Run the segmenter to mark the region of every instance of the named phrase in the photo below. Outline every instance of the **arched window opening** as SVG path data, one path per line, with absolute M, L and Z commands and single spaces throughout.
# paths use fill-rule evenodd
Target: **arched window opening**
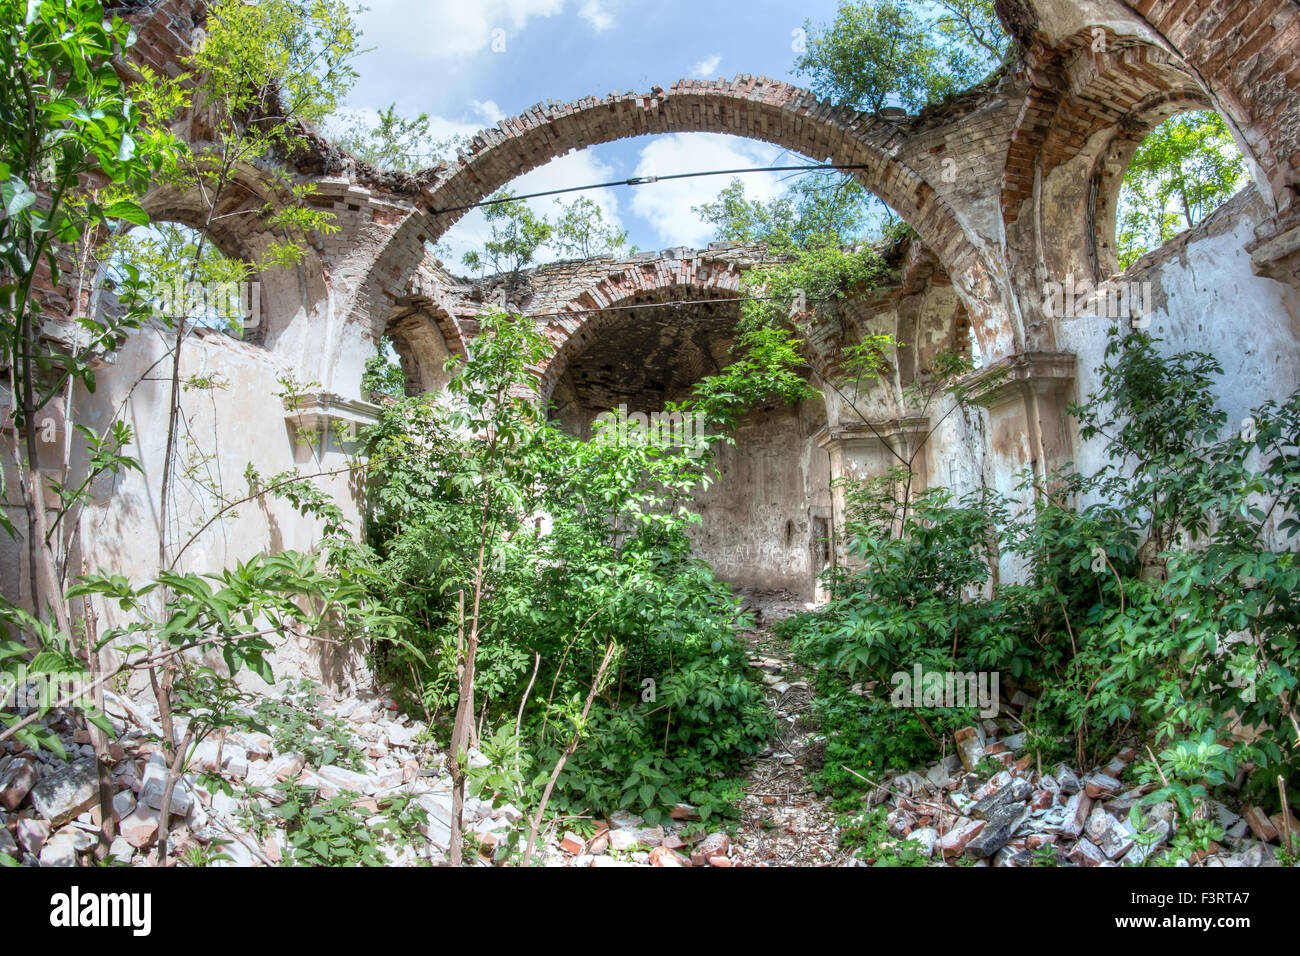
M 218 331 L 246 341 L 260 342 L 264 327 L 261 288 L 251 265 L 222 251 L 213 240 L 199 230 L 178 222 L 160 221 L 135 228 L 109 240 L 102 277 L 104 291 L 113 297 L 128 293 L 139 297 L 154 317 L 170 326 L 183 318 L 188 325 Z
M 398 398 L 419 394 L 421 390 L 418 373 L 406 367 L 410 360 L 399 351 L 393 338 L 385 334 L 377 345 L 376 354 L 366 361 L 362 382 L 362 396 L 367 399 Z
M 1195 225 L 1219 207 L 1248 181 L 1245 163 L 1222 116 L 1212 111 L 1187 111 L 1159 124 L 1141 143 L 1130 162 L 1121 187 L 1116 220 L 1116 247 L 1120 268 L 1125 270 L 1137 259 Z

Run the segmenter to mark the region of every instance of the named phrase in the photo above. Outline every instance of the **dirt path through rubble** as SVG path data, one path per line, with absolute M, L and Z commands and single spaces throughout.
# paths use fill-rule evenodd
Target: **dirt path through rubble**
M 745 764 L 745 796 L 741 809 L 741 822 L 733 838 L 733 859 L 737 865 L 765 866 L 842 866 L 852 861 L 852 854 L 839 846 L 839 830 L 828 800 L 813 791 L 809 775 L 820 766 L 825 744 L 811 715 L 812 691 L 810 676 L 792 659 L 787 645 L 772 633 L 772 625 L 783 616 L 777 608 L 762 607 L 762 626 L 748 633 L 750 663 L 761 671 L 766 688 L 766 698 L 775 713 L 775 729 L 769 750 Z

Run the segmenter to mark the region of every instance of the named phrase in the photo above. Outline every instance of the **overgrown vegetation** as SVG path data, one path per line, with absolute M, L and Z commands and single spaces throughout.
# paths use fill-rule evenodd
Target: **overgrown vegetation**
M 863 0 L 842 3 L 833 22 L 820 28 L 806 22 L 807 46 L 795 63 L 796 72 L 809 77 L 811 88 L 822 97 L 863 110 L 878 111 L 890 106 L 916 110 L 977 83 L 1003 62 L 1010 50 L 1010 42 L 994 10 L 993 0 Z
M 1099 389 L 1076 413 L 1083 438 L 1103 442 L 1109 462 L 1094 474 L 1060 473 L 1044 486 L 1026 482 L 1033 506 L 1017 513 L 1002 496 L 984 490 L 957 500 L 946 489 L 926 489 L 908 507 L 900 492 L 905 474 L 888 475 L 852 489 L 846 531 L 855 563 L 834 573 L 835 600 L 823 611 L 793 619 L 783 629 L 801 656 L 819 669 L 820 710 L 832 741 L 822 782 L 839 796 L 862 786 L 843 766 L 867 776 L 937 760 L 946 730 L 974 715 L 942 708 L 893 709 L 888 698 L 896 671 L 993 672 L 1039 699 L 1026 721 L 1030 749 L 1044 761 L 1068 756 L 1087 768 L 1108 760 L 1125 736 L 1151 742 L 1146 778 L 1163 784 L 1148 799 L 1176 798 L 1183 813 L 1192 814 L 1213 786 L 1248 773 L 1257 801 L 1277 808 L 1277 777 L 1283 777 L 1295 802 L 1299 731 L 1295 711 L 1300 650 L 1294 602 L 1300 435 L 1300 395 L 1258 408 L 1242 427 L 1233 427 L 1217 407 L 1212 389 L 1221 370 L 1211 356 L 1183 352 L 1164 358 L 1157 342 L 1143 332 L 1113 331 Z M 1023 583 L 998 583 L 994 569 L 1002 559 L 1021 563 Z
M 482 210 L 489 225 L 489 236 L 481 249 L 466 252 L 462 260 L 466 267 L 483 275 L 514 275 L 536 263 L 538 254 L 544 247 L 551 246 L 560 254 L 581 258 L 619 255 L 627 249 L 627 232 L 605 221 L 603 209 L 592 200 L 581 197 L 568 204 L 556 200 L 559 211 L 555 219 L 534 211 L 525 200 L 514 198 L 508 192 L 492 196 Z
M 887 334 L 846 341 L 835 380 L 810 384 L 801 340 L 813 325 L 846 320 L 846 304 L 887 279 L 889 249 L 908 229 L 872 219 L 861 188 L 844 179 L 805 180 L 776 202 L 751 202 L 737 182 L 701 210 L 723 238 L 764 244 L 772 259 L 746 274 L 733 362 L 665 413 L 700 417 L 711 440 L 684 447 L 644 431 L 580 442 L 554 426 L 532 393 L 550 346 L 531 321 L 502 312 L 484 316 L 470 357 L 452 365 L 445 395 L 405 397 L 401 373 L 380 354 L 366 366 L 365 388 L 386 398 L 379 423 L 364 436 L 368 456 L 365 540 L 353 541 L 339 509 L 305 474 L 245 475 L 247 495 L 205 484 L 180 395 L 220 384 L 181 374 L 186 344 L 211 315 L 188 307 L 158 316 L 150 306 L 157 284 L 238 282 L 303 260 L 306 237 L 335 227 L 285 175 L 280 204 L 225 205 L 247 168 L 275 169 L 299 145 L 302 126 L 329 114 L 350 82 L 357 38 L 346 7 L 331 0 L 228 0 L 210 5 L 206 40 L 174 80 L 145 71 L 129 97 L 113 64 L 132 34 L 92 0 L 0 3 L 4 15 L 0 248 L 0 338 L 13 410 L 3 473 L 16 475 L 26 526 L 0 523 L 29 547 L 28 609 L 0 602 L 0 663 L 18 673 L 91 673 L 91 695 L 56 702 L 84 710 L 100 765 L 105 847 L 113 835 L 102 688 L 136 671 L 148 676 L 170 771 L 161 819 L 196 743 L 229 727 L 267 727 L 315 764 L 359 765 L 341 722 L 312 716 L 311 694 L 253 704 L 233 681 L 246 668 L 269 682 L 271 641 L 287 634 L 333 643 L 364 634 L 378 675 L 448 748 L 455 787 L 452 862 L 460 862 L 464 791 L 530 808 L 534 825 L 635 809 L 653 824 L 684 801 L 707 823 L 736 813 L 738 760 L 767 746 L 770 716 L 746 663 L 739 604 L 689 548 L 692 494 L 712 480 L 712 446 L 760 400 L 803 401 L 825 387 L 872 429 L 862 398 L 888 378 L 900 344 Z M 1096 473 L 1024 479 L 1024 510 L 989 489 L 958 498 L 944 488 L 917 489 L 917 455 L 938 426 L 968 401 L 964 350 L 939 350 L 896 398 L 935 423 L 881 478 L 845 486 L 849 562 L 828 572 L 829 606 L 782 628 L 818 676 L 818 715 L 829 740 L 821 784 L 858 812 L 863 779 L 930 760 L 969 711 L 890 708 L 887 691 L 897 670 L 995 671 L 1039 699 L 1025 727 L 1034 753 L 1098 764 L 1125 734 L 1151 742 L 1146 778 L 1191 819 L 1213 787 L 1247 772 L 1260 802 L 1272 805 L 1276 777 L 1296 784 L 1297 567 L 1291 542 L 1300 526 L 1300 396 L 1261 408 L 1234 429 L 1213 401 L 1216 361 L 1195 352 L 1166 357 L 1148 335 L 1114 334 L 1096 393 L 1077 411 L 1082 438 L 1103 444 L 1110 462 Z M 933 30 L 917 39 L 900 3 L 847 4 L 799 62 L 825 93 L 872 110 L 944 96 L 997 66 L 1007 47 L 987 2 L 940 0 Z M 156 569 L 142 581 L 73 561 L 91 482 L 141 469 L 125 419 L 93 431 L 77 421 L 75 387 L 94 390 L 93 356 L 148 327 L 162 344 L 153 379 L 167 394 Z M 1133 164 L 1150 217 L 1125 226 L 1164 233 L 1179 212 L 1189 225 L 1238 181 L 1240 168 L 1221 158 L 1221 129 L 1200 119 L 1156 140 Z M 385 833 L 410 834 L 422 811 L 400 798 L 367 820 L 351 805 L 286 783 L 277 795 L 292 864 L 385 862 Z M 619 253 L 628 240 L 589 199 L 569 204 L 554 223 L 515 199 L 487 207 L 492 239 L 468 266 L 508 274 L 528 267 L 547 242 L 576 257 Z M 188 571 L 182 558 L 203 532 L 239 504 L 276 495 L 321 523 L 322 553 L 264 555 L 211 575 Z M 415 169 L 428 118 L 405 121 L 390 108 L 353 143 L 371 163 Z M 153 182 L 205 196 L 198 236 L 149 222 L 139 200 Z M 261 217 L 278 237 L 255 262 L 218 255 L 207 236 L 223 216 Z M 77 333 L 56 346 L 42 331 L 47 305 L 34 290 L 43 281 L 70 290 Z M 61 749 L 33 713 L 0 715 L 0 740 Z M 54 406 L 79 439 L 88 465 L 74 470 L 72 431 L 52 456 L 41 436 Z M 197 105 L 211 127 L 203 145 L 184 145 L 168 132 L 176 118 Z M 210 491 L 212 507 L 182 524 L 175 490 L 184 483 Z M 91 276 L 111 264 L 117 308 L 101 310 Z M 855 814 L 860 840 L 880 843 L 881 819 Z M 284 380 L 285 405 L 298 408 L 308 384 Z M 99 651 L 112 642 L 123 662 L 106 672 Z M 997 571 L 1007 561 L 1025 571 L 1006 584 Z M 1187 846 L 1214 835 L 1193 825 Z M 218 651 L 223 667 L 192 651 Z M 166 862 L 166 822 L 156 860 Z
M 393 404 L 369 436 L 371 458 L 384 462 L 371 473 L 369 538 L 383 602 L 409 623 L 408 647 L 386 646 L 375 661 L 382 675 L 437 721 L 456 709 L 470 744 L 494 747 L 515 778 L 496 782 L 502 797 L 535 796 L 575 732 L 582 738 L 556 782 L 553 806 L 561 813 L 602 812 L 633 806 L 653 821 L 679 800 L 698 803 L 704 815 L 727 808 L 713 790 L 739 755 L 762 747 L 769 717 L 748 674 L 739 640 L 736 602 L 705 566 L 691 557 L 685 531 L 696 518 L 687 507 L 692 488 L 709 477 L 704 451 L 641 440 L 584 443 L 561 432 L 522 391 L 533 384 L 526 369 L 547 349 L 530 323 L 503 315 L 487 316 L 473 356 L 454 372 L 445 402 L 423 395 Z M 614 657 L 587 717 L 579 716 L 608 648 Z
M 239 503 L 278 493 L 337 533 L 339 510 L 295 474 L 263 482 L 249 471 L 250 493 L 232 500 L 213 486 L 214 510 L 186 529 L 174 500 L 178 484 L 204 485 L 203 464 L 213 452 L 196 445 L 180 398 L 185 391 L 221 384 L 182 376 L 182 357 L 197 325 L 209 324 L 207 311 L 186 301 L 158 310 L 159 289 L 195 283 L 218 286 L 301 261 L 303 234 L 333 229 L 329 216 L 306 203 L 309 190 L 285 182 L 281 204 L 227 205 L 224 197 L 249 163 L 271 170 L 295 147 L 303 123 L 328 113 L 354 74 L 355 32 L 346 6 L 335 1 L 266 0 L 253 6 L 234 0 L 210 5 L 204 42 L 183 60 L 188 73 L 165 78 L 144 67 L 128 91 L 113 61 L 135 41 L 126 23 L 94 1 L 12 3 L 2 5 L 4 30 L 0 51 L 7 80 L 0 101 L 6 215 L 0 222 L 3 281 L 0 309 L 12 418 L 5 467 L 18 475 L 27 521 L 22 529 L 0 521 L 29 544 L 30 610 L 0 601 L 0 660 L 10 674 L 88 674 L 85 691 L 33 708 L 26 717 L 0 713 L 0 738 L 62 750 L 40 722 L 49 706 L 77 707 L 85 713 L 100 769 L 101 857 L 115 836 L 103 688 L 135 672 L 147 673 L 163 731 L 161 743 L 169 767 L 155 860 L 166 861 L 170 799 L 195 744 L 224 727 L 248 724 L 248 702 L 233 680 L 245 667 L 273 681 L 266 659 L 271 636 L 298 632 L 326 642 L 364 629 L 380 635 L 384 628 L 352 571 L 288 551 L 207 575 L 186 570 L 180 559 L 203 531 Z M 79 519 L 97 477 L 141 470 L 130 452 L 136 436 L 120 416 L 97 432 L 77 423 L 76 388 L 94 391 L 93 358 L 146 327 L 158 335 L 162 354 L 129 390 L 162 386 L 166 412 L 155 573 L 141 582 L 91 565 L 91 552 L 74 568 L 68 558 L 81 552 Z M 191 190 L 207 202 L 197 240 L 166 226 L 127 237 L 127 229 L 149 222 L 138 200 L 156 182 Z M 261 217 L 278 236 L 255 263 L 213 255 L 209 235 L 217 219 L 230 216 Z M 69 296 L 71 313 L 63 340 L 41 332 L 48 301 L 37 290 L 41 282 Z M 208 133 L 202 145 L 184 144 L 169 131 L 181 112 L 197 103 L 205 112 Z M 113 308 L 102 308 L 105 292 L 93 279 L 104 264 L 115 281 Z M 52 406 L 67 424 L 58 454 L 40 447 L 53 441 Z M 89 467 L 73 469 L 74 431 L 88 453 Z M 99 652 L 112 642 L 121 663 L 105 671 Z M 223 664 L 215 667 L 198 650 L 215 652 Z M 51 492 L 59 506 L 46 513 Z

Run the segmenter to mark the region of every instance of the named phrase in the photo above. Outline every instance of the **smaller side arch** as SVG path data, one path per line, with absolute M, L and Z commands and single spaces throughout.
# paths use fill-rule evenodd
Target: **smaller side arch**
M 450 378 L 446 368 L 447 359 L 453 355 L 464 357 L 464 350 L 458 335 L 450 331 L 455 327 L 447 313 L 422 305 L 401 311 L 390 320 L 385 332 L 397 353 L 405 377 L 407 394 L 420 394 L 440 391 Z
M 555 352 L 539 370 L 539 391 L 542 398 L 548 401 L 571 361 L 624 316 L 626 307 L 690 302 L 696 299 L 723 300 L 738 298 L 744 269 L 735 262 L 695 255 L 683 255 L 676 258 L 658 258 L 641 263 L 633 263 L 618 271 L 606 275 L 598 282 L 572 297 L 552 315 L 539 318 L 539 325 L 555 347 Z

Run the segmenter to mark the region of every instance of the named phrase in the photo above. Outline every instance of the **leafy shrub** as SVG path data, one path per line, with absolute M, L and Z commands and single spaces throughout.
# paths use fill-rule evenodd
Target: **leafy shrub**
M 1295 792 L 1300 726 L 1295 715 L 1300 658 L 1300 611 L 1292 597 L 1300 585 L 1294 542 L 1300 523 L 1300 394 L 1259 408 L 1235 429 L 1214 401 L 1215 359 L 1193 351 L 1162 357 L 1151 336 L 1114 331 L 1097 393 L 1075 409 L 1083 439 L 1102 438 L 1108 461 L 1092 475 L 1062 472 L 1045 485 L 1025 479 L 1034 505 L 1014 516 L 1006 501 L 984 491 L 957 501 L 944 489 L 899 494 L 910 476 L 894 473 L 850 489 L 846 530 L 854 563 L 829 577 L 834 599 L 824 611 L 794 619 L 783 629 L 801 655 L 821 669 L 819 710 L 831 736 L 825 781 L 836 793 L 852 784 L 834 765 L 905 766 L 933 757 L 903 728 L 917 724 L 937 742 L 939 717 L 922 710 L 894 714 L 879 701 L 893 671 L 997 670 L 1041 696 L 1026 722 L 1032 750 L 1061 754 L 1070 735 L 1080 763 L 1104 762 L 1121 732 L 1141 733 L 1161 755 L 1146 770 L 1187 816 L 1215 787 L 1244 769 L 1275 782 L 1280 773 Z M 1001 584 L 995 573 L 1002 555 L 1014 556 L 1027 569 L 1021 583 Z M 875 697 L 850 695 L 849 685 L 875 681 Z
M 317 686 L 307 681 L 295 682 L 291 680 L 284 683 L 281 698 L 261 698 L 254 709 L 255 721 L 272 735 L 276 752 L 294 752 L 302 754 L 311 767 L 334 765 L 361 772 L 363 755 L 346 722 L 322 712 L 322 701 Z
M 525 394 L 544 347 L 530 323 L 489 315 L 470 361 L 454 369 L 447 397 L 413 397 L 390 405 L 367 438 L 373 463 L 368 534 L 377 597 L 403 621 L 399 642 L 384 644 L 374 661 L 380 675 L 441 726 L 459 698 L 458 649 L 472 628 L 478 637 L 472 714 L 478 738 L 491 741 L 518 725 L 531 779 L 500 779 L 488 788 L 540 791 L 556 759 L 578 731 L 585 741 L 558 779 L 555 807 L 575 812 L 633 807 L 655 818 L 680 799 L 702 802 L 740 755 L 763 748 L 770 717 L 745 661 L 736 603 L 707 567 L 692 558 L 685 528 L 698 518 L 686 507 L 694 486 L 708 479 L 708 458 L 650 443 L 583 442 L 560 431 Z M 607 644 L 619 649 L 617 668 L 585 721 L 578 720 Z

